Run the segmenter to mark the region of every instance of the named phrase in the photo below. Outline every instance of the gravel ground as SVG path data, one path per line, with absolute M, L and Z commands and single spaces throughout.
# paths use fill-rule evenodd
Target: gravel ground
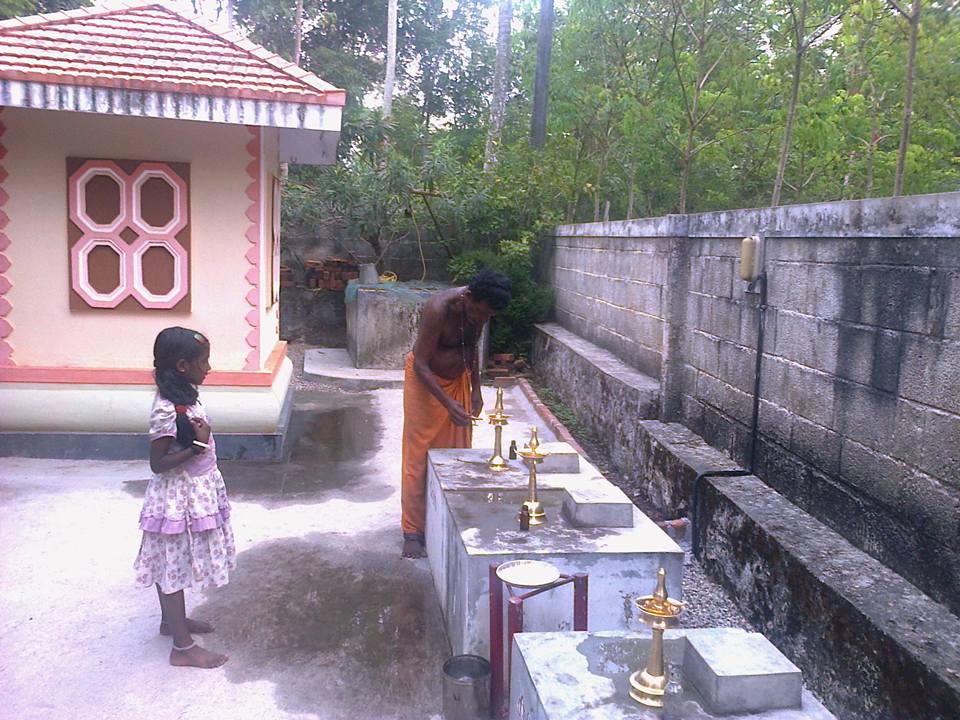
M 681 627 L 739 627 L 749 630 L 755 629 L 741 614 L 726 591 L 707 576 L 702 566 L 691 553 L 689 538 L 680 538 L 676 540 L 685 551 L 683 589 L 683 599 L 687 604 L 681 617 Z M 607 478 L 620 487 L 643 512 L 657 522 L 665 520 L 663 513 L 653 506 L 640 484 L 631 482 L 613 464 L 605 445 L 573 420 L 569 410 L 559 404 L 553 394 L 534 381 L 533 385 L 544 402 L 568 428 L 587 453 L 591 461 Z M 294 366 L 293 385 L 296 390 L 346 392 L 335 385 L 303 377 L 304 343 L 292 342 L 288 346 L 288 354 Z
M 738 627 L 752 631 L 756 630 L 742 615 L 725 589 L 708 577 L 702 565 L 692 554 L 689 537 L 675 538 L 685 553 L 684 562 L 683 599 L 686 603 L 679 625 L 688 628 L 707 627 Z M 612 482 L 620 487 L 642 511 L 655 521 L 660 522 L 665 520 L 664 514 L 653 505 L 640 483 L 632 482 L 613 463 L 605 444 L 573 420 L 571 412 L 556 400 L 555 395 L 534 380 L 532 384 L 541 399 L 567 427 L 586 452 L 594 465 Z

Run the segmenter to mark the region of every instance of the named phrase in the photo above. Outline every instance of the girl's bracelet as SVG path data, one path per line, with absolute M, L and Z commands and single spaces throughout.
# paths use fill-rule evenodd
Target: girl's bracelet
M 210 445 L 206 443 L 202 442 L 198 440 L 192 440 L 192 448 L 196 453 L 203 452 L 209 449 Z

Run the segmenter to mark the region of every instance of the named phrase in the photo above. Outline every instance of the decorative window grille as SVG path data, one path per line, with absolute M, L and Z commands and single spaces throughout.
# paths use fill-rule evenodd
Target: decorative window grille
M 139 307 L 151 310 L 189 309 L 189 165 L 154 162 L 68 159 L 69 237 L 72 289 L 82 303 L 93 308 Z M 71 307 L 78 305 L 72 297 Z

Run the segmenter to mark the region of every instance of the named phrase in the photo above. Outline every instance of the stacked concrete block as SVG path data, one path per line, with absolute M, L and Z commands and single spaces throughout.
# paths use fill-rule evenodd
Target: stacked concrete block
M 939 195 L 807 205 L 559 227 L 545 256 L 554 265 L 541 273 L 557 290 L 556 322 L 660 383 L 660 419 L 680 421 L 739 463 L 748 461 L 759 304 L 738 275 L 740 238 L 765 232 L 768 287 L 756 471 L 770 486 L 958 612 L 960 607 L 960 297 L 960 192 Z M 541 356 L 565 400 L 599 432 L 612 435 L 615 454 L 628 474 L 640 480 L 635 460 L 640 444 L 621 430 L 628 416 L 619 416 L 617 393 L 580 373 L 567 376 L 557 368 L 578 365 L 573 359 L 550 360 L 545 352 L 552 329 L 536 341 Z M 922 561 L 931 551 L 939 556 L 938 564 Z

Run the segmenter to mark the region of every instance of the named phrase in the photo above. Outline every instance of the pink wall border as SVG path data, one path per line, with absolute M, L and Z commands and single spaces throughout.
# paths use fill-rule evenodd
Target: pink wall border
M 43 366 L 8 366 L 0 366 L 0 383 L 37 383 L 87 385 L 154 385 L 153 370 L 141 368 L 90 368 Z M 267 387 L 272 385 L 287 353 L 287 342 L 278 341 L 267 360 L 263 369 L 254 371 L 210 371 L 204 382 L 204 386 Z
M 250 224 L 245 236 L 249 244 L 245 257 L 250 266 L 245 277 L 250 287 L 244 299 L 250 308 L 245 315 L 245 320 L 251 329 L 244 339 L 251 350 L 247 353 L 245 370 L 257 370 L 260 366 L 260 262 L 261 218 L 261 128 L 257 126 L 246 126 L 252 137 L 245 147 L 251 159 L 246 168 L 247 174 L 251 181 L 246 188 L 246 194 L 250 202 L 245 214 Z
M 4 182 L 8 176 L 8 172 L 4 166 L 0 164 L 0 366 L 16 366 L 13 357 L 13 348 L 10 342 L 10 337 L 13 331 L 13 327 L 10 323 L 8 317 L 12 307 L 11 302 L 5 296 L 12 285 L 5 275 L 9 269 L 11 264 L 9 258 L 4 254 L 10 244 L 10 239 L 5 230 L 9 222 L 9 217 L 3 209 L 9 197 L 3 186 Z M 0 119 L 0 162 L 6 157 L 7 149 L 1 140 L 7 129 L 4 123 Z M 0 105 L 0 113 L 5 109 Z

